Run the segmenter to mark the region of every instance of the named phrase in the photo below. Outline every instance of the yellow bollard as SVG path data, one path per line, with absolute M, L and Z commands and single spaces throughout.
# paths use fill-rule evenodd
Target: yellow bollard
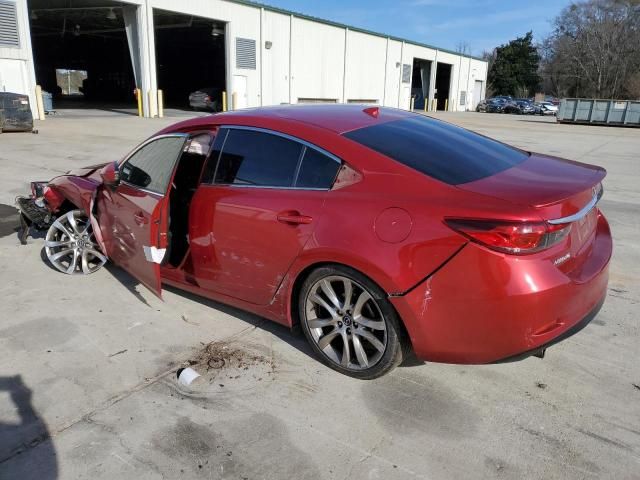
M 158 98 L 157 96 L 158 102 L 158 118 L 163 118 L 164 116 L 163 94 L 163 90 L 159 89 L 158 92 Z
M 40 120 L 45 120 L 45 114 L 43 101 L 42 94 L 42 89 L 40 85 L 36 85 L 35 89 L 36 103 L 36 108 L 39 121 Z
M 415 99 L 412 95 L 410 102 L 410 111 L 414 111 Z
M 236 110 L 237 108 L 237 92 L 233 92 L 232 95 L 232 110 Z
M 155 118 L 156 116 L 156 109 L 157 105 L 155 102 L 154 93 L 152 89 L 151 88 L 148 92 L 149 117 L 151 118 Z
M 444 110 L 447 111 L 448 111 L 448 99 L 445 99 L 445 106 Z
M 435 99 L 432 99 L 432 111 L 437 111 L 437 99 L 433 98 Z
M 222 94 L 222 111 L 225 112 L 227 111 L 227 95 L 226 91 L 223 91 Z
M 140 88 L 136 88 L 135 93 L 136 91 L 136 97 L 138 113 L 138 116 L 141 117 L 143 116 L 142 95 L 142 91 Z
M 424 111 L 425 113 L 428 112 L 428 98 L 425 98 L 424 101 Z

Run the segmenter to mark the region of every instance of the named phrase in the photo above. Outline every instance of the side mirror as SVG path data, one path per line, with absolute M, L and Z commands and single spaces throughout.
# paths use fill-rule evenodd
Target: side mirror
M 113 187 L 117 186 L 120 180 L 119 167 L 117 162 L 112 162 L 104 166 L 100 171 L 100 175 L 104 184 L 108 186 Z

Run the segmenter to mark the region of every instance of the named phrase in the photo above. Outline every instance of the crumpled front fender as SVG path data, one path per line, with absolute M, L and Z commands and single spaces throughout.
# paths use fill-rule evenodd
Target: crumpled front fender
M 56 191 L 58 199 L 61 196 L 86 213 L 90 221 L 97 241 L 104 253 L 106 251 L 100 227 L 94 214 L 95 201 L 98 191 L 102 184 L 90 177 L 65 176 L 60 176 L 51 180 L 48 185 L 49 188 Z M 63 201 L 56 205 L 49 205 L 52 211 L 56 213 Z
M 87 214 L 91 213 L 91 200 L 95 192 L 100 185 L 99 183 L 89 178 L 73 176 L 61 176 L 53 179 L 48 183 L 48 187 L 55 190 L 55 191 L 77 207 L 81 209 Z M 54 212 L 61 206 L 59 205 L 49 205 Z

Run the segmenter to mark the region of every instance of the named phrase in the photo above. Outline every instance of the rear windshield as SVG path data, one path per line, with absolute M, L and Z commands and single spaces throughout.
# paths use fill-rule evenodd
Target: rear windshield
M 459 127 L 416 114 L 415 118 L 402 119 L 359 129 L 345 133 L 344 136 L 429 176 L 449 184 L 454 185 L 470 182 L 490 176 L 519 164 L 528 158 L 528 154 L 522 151 Z

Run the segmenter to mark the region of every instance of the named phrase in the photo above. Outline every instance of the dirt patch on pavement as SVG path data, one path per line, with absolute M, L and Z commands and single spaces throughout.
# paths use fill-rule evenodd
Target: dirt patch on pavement
M 222 342 L 214 342 L 209 344 L 197 355 L 195 359 L 189 361 L 189 365 L 197 365 L 206 367 L 207 371 L 216 370 L 238 370 L 247 371 L 252 367 L 264 364 L 268 364 L 273 370 L 272 360 L 260 354 L 229 344 Z
M 253 389 L 268 383 L 274 378 L 276 371 L 276 364 L 273 354 L 262 346 L 241 345 L 223 342 L 213 342 L 204 346 L 200 351 L 184 364 L 197 371 L 202 376 L 188 387 L 193 391 L 203 393 L 220 393 L 226 391 Z

